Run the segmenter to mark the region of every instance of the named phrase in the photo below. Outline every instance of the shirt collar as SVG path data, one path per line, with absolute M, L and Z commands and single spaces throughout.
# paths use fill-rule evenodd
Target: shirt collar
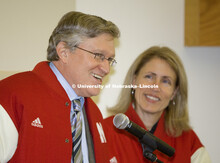
M 52 71 L 53 71 L 59 82 L 62 86 L 67 94 L 70 100 L 71 101 L 76 99 L 80 99 L 81 105 L 81 109 L 84 103 L 84 98 L 80 96 L 78 96 L 70 85 L 63 76 L 52 62 L 50 62 L 49 65 Z

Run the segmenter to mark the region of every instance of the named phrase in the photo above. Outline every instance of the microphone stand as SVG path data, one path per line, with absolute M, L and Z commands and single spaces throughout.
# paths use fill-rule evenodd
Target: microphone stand
M 153 149 L 149 146 L 144 145 L 146 144 L 141 144 L 143 149 L 143 154 L 145 158 L 146 158 L 152 162 L 163 163 L 163 162 L 156 158 L 158 157 L 156 155 L 152 153 L 155 149 Z
M 154 153 L 153 155 L 153 150 L 154 152 L 157 148 L 157 144 L 156 141 L 151 139 L 148 135 L 145 134 L 141 139 L 139 137 L 139 141 L 141 144 L 143 149 L 143 153 L 144 157 L 153 162 L 162 163 L 163 163 L 162 161 L 158 160 L 156 155 Z

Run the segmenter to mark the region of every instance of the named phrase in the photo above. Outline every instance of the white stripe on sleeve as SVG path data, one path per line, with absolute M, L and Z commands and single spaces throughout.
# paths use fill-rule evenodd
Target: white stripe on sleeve
M 1 104 L 0 107 L 0 162 L 3 163 L 8 162 L 12 157 L 15 152 L 16 148 L 17 148 L 18 138 L 18 133 L 16 128 L 13 122 L 8 114 L 2 106 Z
M 197 149 L 191 157 L 191 163 L 211 163 L 211 160 L 209 155 L 207 151 L 204 147 L 200 147 L 202 148 Z

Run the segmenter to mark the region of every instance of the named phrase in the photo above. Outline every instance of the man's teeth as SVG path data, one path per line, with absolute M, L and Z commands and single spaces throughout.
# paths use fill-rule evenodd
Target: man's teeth
M 96 78 L 102 80 L 102 77 L 98 75 L 93 73 L 92 75 Z
M 152 96 L 146 95 L 146 97 L 150 99 L 155 101 L 159 101 L 159 98 L 154 97 Z

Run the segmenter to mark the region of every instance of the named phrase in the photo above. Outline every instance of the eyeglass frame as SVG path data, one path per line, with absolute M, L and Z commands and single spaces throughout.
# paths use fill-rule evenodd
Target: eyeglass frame
M 110 66 L 114 66 L 118 63 L 117 62 L 114 58 L 110 57 L 111 58 L 106 58 L 103 54 L 99 53 L 92 52 L 83 48 L 77 46 L 77 45 L 73 46 L 76 48 L 84 51 L 94 55 L 94 59 L 97 58 L 101 60 L 103 62 L 105 58 L 107 61 L 108 61 Z

